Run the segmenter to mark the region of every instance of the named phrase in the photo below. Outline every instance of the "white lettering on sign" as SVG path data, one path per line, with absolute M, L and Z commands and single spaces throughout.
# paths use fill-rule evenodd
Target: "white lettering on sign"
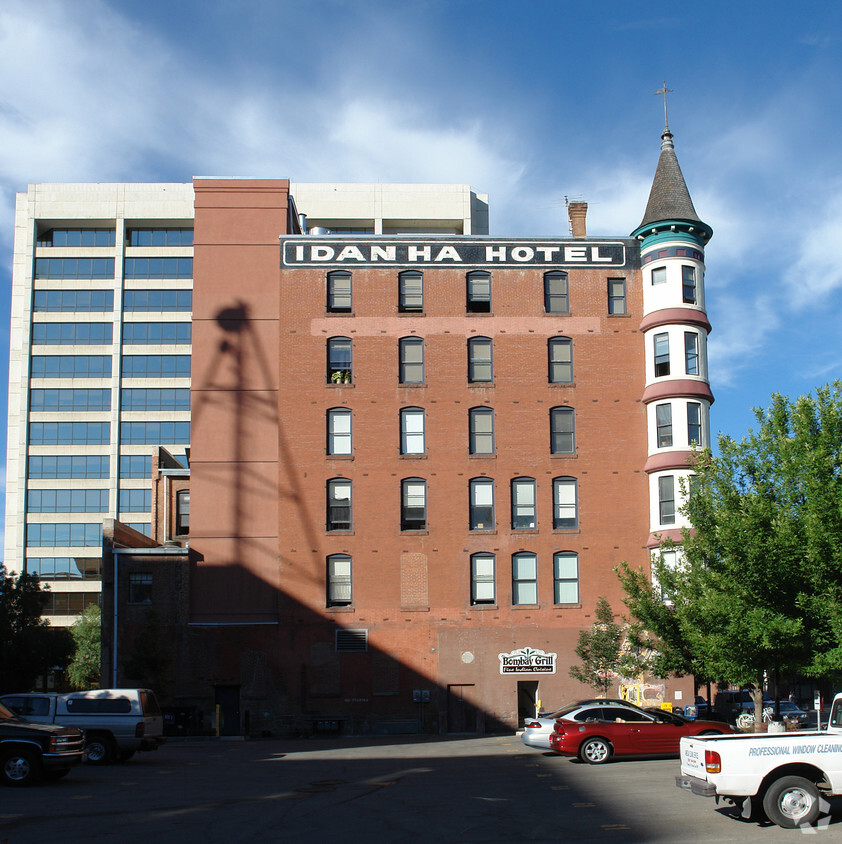
M 321 265 L 328 263 L 351 265 L 390 265 L 423 264 L 440 265 L 452 263 L 480 266 L 492 264 L 496 266 L 562 268 L 567 264 L 581 266 L 606 266 L 635 269 L 640 265 L 639 248 L 635 242 L 616 241 L 584 242 L 567 240 L 549 241 L 489 241 L 482 237 L 451 240 L 437 238 L 388 241 L 380 238 L 371 240 L 341 238 L 334 236 L 300 236 L 281 241 L 283 266 Z

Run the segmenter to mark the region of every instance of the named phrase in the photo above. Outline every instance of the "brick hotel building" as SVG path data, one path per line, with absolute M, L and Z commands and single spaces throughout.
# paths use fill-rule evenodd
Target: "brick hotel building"
M 541 701 L 548 707 L 590 693 L 567 675 L 580 629 L 589 628 L 598 596 L 623 609 L 615 568 L 622 560 L 645 567 L 660 535 L 679 535 L 681 486 L 692 445 L 708 443 L 711 396 L 707 378 L 704 249 L 712 230 L 696 216 L 667 128 L 644 220 L 628 237 L 587 237 L 585 203 L 570 203 L 570 236 L 554 238 L 489 238 L 482 198 L 461 186 L 416 186 L 400 210 L 369 196 L 358 186 L 317 186 L 265 180 L 195 179 L 192 185 L 74 186 L 98 199 L 95 212 L 57 186 L 34 186 L 19 200 L 13 317 L 7 560 L 55 578 L 65 565 L 64 591 L 86 592 L 88 566 L 103 566 L 104 662 L 116 684 L 124 680 L 118 652 L 131 646 L 119 621 L 148 606 L 164 608 L 174 645 L 166 702 L 210 714 L 220 705 L 224 732 L 271 733 L 310 722 L 374 731 L 479 731 L 514 726 Z M 180 473 L 176 494 L 152 513 L 151 456 L 161 443 L 176 455 L 189 443 L 189 489 Z M 105 519 L 123 521 L 115 552 L 87 540 L 87 526 Z M 681 704 L 693 695 L 692 680 L 648 680 L 660 698 Z M 189 549 L 174 557 L 174 542 L 183 542 L 189 500 Z M 193 290 L 189 309 L 177 310 L 181 290 Z

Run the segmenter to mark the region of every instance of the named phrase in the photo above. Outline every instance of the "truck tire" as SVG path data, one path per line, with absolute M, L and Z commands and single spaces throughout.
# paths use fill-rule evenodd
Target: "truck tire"
M 102 765 L 110 763 L 113 758 L 113 742 L 109 736 L 100 734 L 95 734 L 88 737 L 86 741 L 85 754 L 85 759 L 89 764 L 98 765 Z
M 16 787 L 30 786 L 40 777 L 41 768 L 40 758 L 29 750 L 11 750 L 0 755 L 0 777 L 4 785 Z
M 586 740 L 580 747 L 579 752 L 579 756 L 582 761 L 591 764 L 602 764 L 608 761 L 612 755 L 612 749 L 610 743 L 605 739 L 598 737 L 594 737 Z
M 791 829 L 812 826 L 820 815 L 820 799 L 818 790 L 815 784 L 805 778 L 794 776 L 786 776 L 772 783 L 763 798 L 763 808 L 768 818 L 780 827 Z

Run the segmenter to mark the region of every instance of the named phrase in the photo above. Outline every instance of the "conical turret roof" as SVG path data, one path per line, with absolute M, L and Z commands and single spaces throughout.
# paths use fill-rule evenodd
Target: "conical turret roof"
M 667 126 L 662 136 L 661 152 L 645 212 L 639 228 L 655 222 L 669 220 L 682 220 L 702 222 L 696 212 L 677 159 L 673 143 L 673 136 Z

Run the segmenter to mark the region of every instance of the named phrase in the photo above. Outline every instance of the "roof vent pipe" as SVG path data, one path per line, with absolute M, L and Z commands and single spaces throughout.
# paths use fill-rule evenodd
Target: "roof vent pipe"
M 299 221 L 300 227 L 302 234 L 307 234 L 307 221 L 306 214 L 302 213 L 299 213 Z

